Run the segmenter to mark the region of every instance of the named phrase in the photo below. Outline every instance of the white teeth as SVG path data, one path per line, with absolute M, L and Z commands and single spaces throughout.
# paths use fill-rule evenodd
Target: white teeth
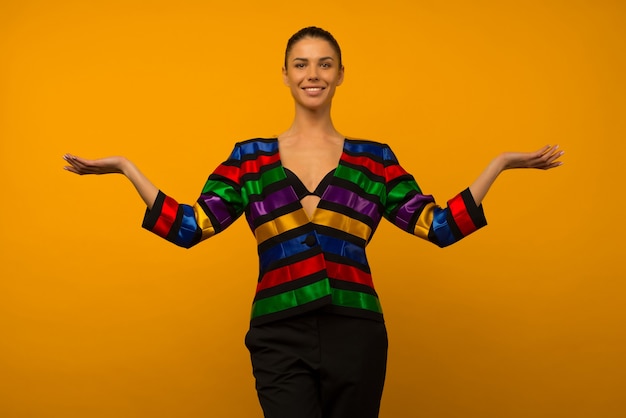
M 313 88 L 305 88 L 306 91 L 320 91 L 323 89 L 320 87 L 317 87 Z

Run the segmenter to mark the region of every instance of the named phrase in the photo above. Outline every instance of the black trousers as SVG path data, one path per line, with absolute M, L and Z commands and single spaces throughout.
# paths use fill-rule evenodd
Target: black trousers
M 320 312 L 316 312 L 264 325 L 251 327 L 246 336 L 246 345 L 250 352 L 258 396 L 266 418 L 377 418 L 379 411 L 386 369 L 387 351 L 387 335 L 384 323 L 363 319 Z

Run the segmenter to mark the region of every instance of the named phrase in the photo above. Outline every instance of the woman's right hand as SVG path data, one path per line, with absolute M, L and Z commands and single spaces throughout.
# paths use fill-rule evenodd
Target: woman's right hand
M 63 158 L 69 165 L 64 167 L 66 170 L 79 175 L 92 174 L 104 174 L 117 173 L 125 175 L 132 183 L 149 209 L 151 209 L 158 195 L 159 189 L 150 182 L 131 161 L 124 157 L 120 156 L 114 156 L 91 160 L 86 159 L 70 154 L 66 154 Z
M 63 158 L 69 165 L 65 166 L 64 169 L 73 173 L 81 175 L 90 174 L 99 174 L 124 173 L 124 165 L 129 162 L 126 158 L 119 156 L 108 157 L 92 160 L 85 159 L 71 154 L 65 154 Z

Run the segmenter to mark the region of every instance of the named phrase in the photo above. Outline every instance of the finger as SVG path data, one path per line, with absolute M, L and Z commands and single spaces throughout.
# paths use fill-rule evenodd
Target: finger
M 553 147 L 550 145 L 545 145 L 545 146 L 538 150 L 534 153 L 535 155 L 540 156 L 544 155 L 549 152 L 549 150 Z
M 547 161 L 548 164 L 552 164 L 553 163 L 563 155 L 564 155 L 564 151 L 560 151 L 556 152 L 549 157 Z
M 75 157 L 70 154 L 65 154 L 63 157 L 63 158 L 70 166 L 71 167 L 75 169 L 76 167 L 76 162 Z
M 556 161 L 543 168 L 545 170 L 552 169 L 560 166 L 564 163 L 561 161 Z
M 82 175 L 87 174 L 89 174 L 85 172 L 76 168 L 75 167 L 70 165 L 71 166 L 63 166 L 64 170 L 68 171 L 75 174 Z
M 558 145 L 556 145 L 550 149 L 544 156 L 544 161 L 545 159 L 546 164 L 550 164 L 560 157 L 564 154 L 564 151 L 560 150 Z
M 78 171 L 82 171 L 85 170 L 86 166 L 78 161 L 71 158 L 67 160 L 66 160 L 74 170 Z
M 63 168 L 67 169 L 66 170 L 80 175 L 87 174 L 94 174 L 95 172 L 87 163 L 88 160 L 84 160 L 71 154 L 67 154 L 62 158 L 70 165 Z
M 539 157 L 537 161 L 545 162 L 549 162 L 548 161 L 556 156 L 558 157 L 558 151 L 559 145 L 556 145 L 552 146 L 544 147 L 544 151 Z

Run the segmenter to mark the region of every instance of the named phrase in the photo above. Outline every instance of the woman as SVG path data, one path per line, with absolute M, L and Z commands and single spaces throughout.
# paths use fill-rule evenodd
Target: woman
M 331 105 L 335 90 L 343 82 L 344 72 L 339 45 L 331 34 L 319 28 L 307 27 L 290 37 L 286 48 L 283 77 L 294 99 L 295 115 L 292 126 L 276 138 L 259 138 L 237 143 L 229 158 L 210 175 L 199 199 L 193 206 L 179 204 L 156 187 L 127 158 L 115 156 L 92 161 L 66 154 L 67 170 L 79 174 L 122 173 L 131 181 L 148 207 L 142 226 L 179 246 L 190 247 L 222 231 L 244 213 L 258 244 L 260 271 L 246 343 L 251 355 L 258 395 L 266 418 L 324 418 L 377 417 L 385 377 L 387 338 L 381 309 L 372 281 L 364 250 L 382 216 L 406 231 L 441 246 L 450 245 L 485 225 L 481 203 L 491 185 L 503 170 L 514 168 L 550 169 L 560 165 L 558 146 L 547 146 L 532 153 L 504 153 L 496 157 L 471 185 L 449 201 L 446 208 L 438 207 L 431 196 L 422 194 L 413 177 L 403 170 L 389 146 L 376 142 L 348 139 L 336 130 L 331 119 Z

